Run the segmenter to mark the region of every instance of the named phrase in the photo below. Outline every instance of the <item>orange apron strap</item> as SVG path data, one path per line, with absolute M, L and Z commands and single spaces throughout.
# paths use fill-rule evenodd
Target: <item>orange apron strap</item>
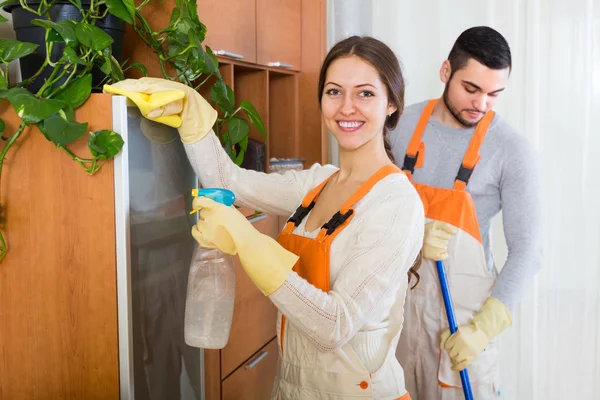
M 466 152 L 456 178 L 455 179 L 454 190 L 465 190 L 472 173 L 480 158 L 479 150 L 482 144 L 488 129 L 495 115 L 494 111 L 489 111 L 478 124 Z
M 402 172 L 395 164 L 389 164 L 381 168 L 364 183 L 353 194 L 342 206 L 340 210 L 322 227 L 316 240 L 323 240 L 327 236 L 328 240 L 332 241 L 335 236 L 349 223 L 353 216 L 353 211 L 352 206 L 360 200 L 381 180 L 393 173 L 400 173 Z
M 292 217 L 290 217 L 281 233 L 292 233 L 295 228 L 306 216 L 311 210 L 314 206 L 315 199 L 316 199 L 324 187 L 327 183 L 333 176 L 339 172 L 339 170 L 332 174 L 326 179 L 308 193 L 304 198 L 300 207 L 296 211 Z
M 415 167 L 422 167 L 424 155 L 424 144 L 421 140 L 424 132 L 434 108 L 438 100 L 439 99 L 433 99 L 428 102 L 423 111 L 417 124 L 407 148 L 403 166 L 402 169 L 410 179 L 414 171 Z

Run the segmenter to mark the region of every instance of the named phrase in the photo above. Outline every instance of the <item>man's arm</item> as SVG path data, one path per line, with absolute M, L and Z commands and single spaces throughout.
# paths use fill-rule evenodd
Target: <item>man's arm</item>
M 524 141 L 521 145 L 506 158 L 502 170 L 500 189 L 501 205 L 505 237 L 508 248 L 508 258 L 496 281 L 491 296 L 499 300 L 512 312 L 518 304 L 541 266 L 543 234 L 542 230 L 541 175 L 539 158 L 532 146 Z

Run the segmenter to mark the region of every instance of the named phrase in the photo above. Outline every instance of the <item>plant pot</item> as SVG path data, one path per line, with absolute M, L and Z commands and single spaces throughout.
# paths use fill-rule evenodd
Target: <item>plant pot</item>
M 20 59 L 20 68 L 23 81 L 34 75 L 42 65 L 46 57 L 45 35 L 46 29 L 30 23 L 32 19 L 49 19 L 54 22 L 65 20 L 81 21 L 82 17 L 78 8 L 66 1 L 59 1 L 50 8 L 50 18 L 40 17 L 22 8 L 18 3 L 7 5 L 4 9 L 12 14 L 13 27 L 18 41 L 33 43 L 39 45 L 36 52 Z M 112 53 L 118 62 L 122 62 L 123 40 L 125 29 L 125 22 L 111 14 L 107 14 L 105 18 L 96 20 L 96 26 L 102 29 L 113 38 Z M 52 71 L 52 67 L 46 67 L 40 76 L 26 88 L 34 93 L 39 90 Z M 65 47 L 65 43 L 54 43 L 50 59 L 54 62 L 60 60 Z M 96 86 L 100 84 L 106 75 L 98 67 L 94 67 L 92 74 L 92 85 Z M 36 9 L 40 5 L 35 0 L 26 2 L 30 8 Z M 82 4 L 84 9 L 90 4 L 90 0 L 83 0 Z M 65 78 L 59 84 L 63 83 Z

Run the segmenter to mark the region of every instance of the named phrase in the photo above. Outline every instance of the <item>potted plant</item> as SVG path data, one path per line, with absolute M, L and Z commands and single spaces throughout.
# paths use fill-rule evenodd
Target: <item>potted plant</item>
M 15 132 L 5 132 L 4 122 L 0 119 L 0 131 L 3 144 L 0 151 L 0 180 L 4 158 L 27 126 L 35 125 L 45 138 L 83 167 L 88 174 L 92 175 L 99 170 L 103 163 L 117 155 L 123 146 L 123 139 L 115 132 L 106 129 L 87 134 L 88 145 L 92 158 L 83 158 L 72 153 L 66 146 L 86 136 L 89 124 L 74 120 L 74 110 L 86 101 L 93 91 L 100 91 L 103 84 L 124 80 L 124 70 L 137 67 L 145 75 L 146 68 L 138 62 L 120 62 L 114 53 L 115 39 L 106 30 L 106 22 L 115 17 L 132 27 L 142 40 L 156 52 L 165 78 L 179 81 L 197 89 L 211 81 L 210 97 L 221 111 L 214 128 L 231 158 L 238 164 L 242 163 L 248 142 L 249 124 L 239 115 L 242 111 L 262 134 L 266 135 L 264 124 L 254 107 L 248 101 L 241 101 L 237 108 L 233 90 L 223 82 L 215 55 L 210 48 L 202 44 L 206 34 L 206 26 L 198 20 L 196 0 L 177 0 L 172 12 L 169 26 L 157 32 L 153 31 L 140 11 L 150 0 L 146 0 L 136 6 L 132 0 L 105 0 L 95 1 L 61 0 L 9 0 L 0 6 L 17 13 L 27 12 L 28 24 L 43 29 L 43 43 L 6 39 L 0 39 L 0 89 L 0 99 L 8 100 L 23 121 Z M 43 56 L 37 64 L 27 61 L 29 69 L 22 82 L 10 83 L 7 64 L 18 59 L 22 60 L 36 53 Z M 0 261 L 4 256 L 8 248 L 4 237 L 0 231 Z M 35 72 L 30 72 L 33 63 Z M 68 5 L 69 12 L 63 12 Z M 119 26 L 114 22 L 109 26 Z

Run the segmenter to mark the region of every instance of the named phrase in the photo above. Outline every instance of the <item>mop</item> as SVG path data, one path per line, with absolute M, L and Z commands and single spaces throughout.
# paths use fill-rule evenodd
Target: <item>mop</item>
M 443 261 L 436 261 L 436 265 L 441 288 L 450 331 L 453 335 L 458 330 L 458 326 L 451 297 L 448 281 Z M 473 400 L 473 396 L 467 369 L 460 370 L 460 374 L 465 400 Z

